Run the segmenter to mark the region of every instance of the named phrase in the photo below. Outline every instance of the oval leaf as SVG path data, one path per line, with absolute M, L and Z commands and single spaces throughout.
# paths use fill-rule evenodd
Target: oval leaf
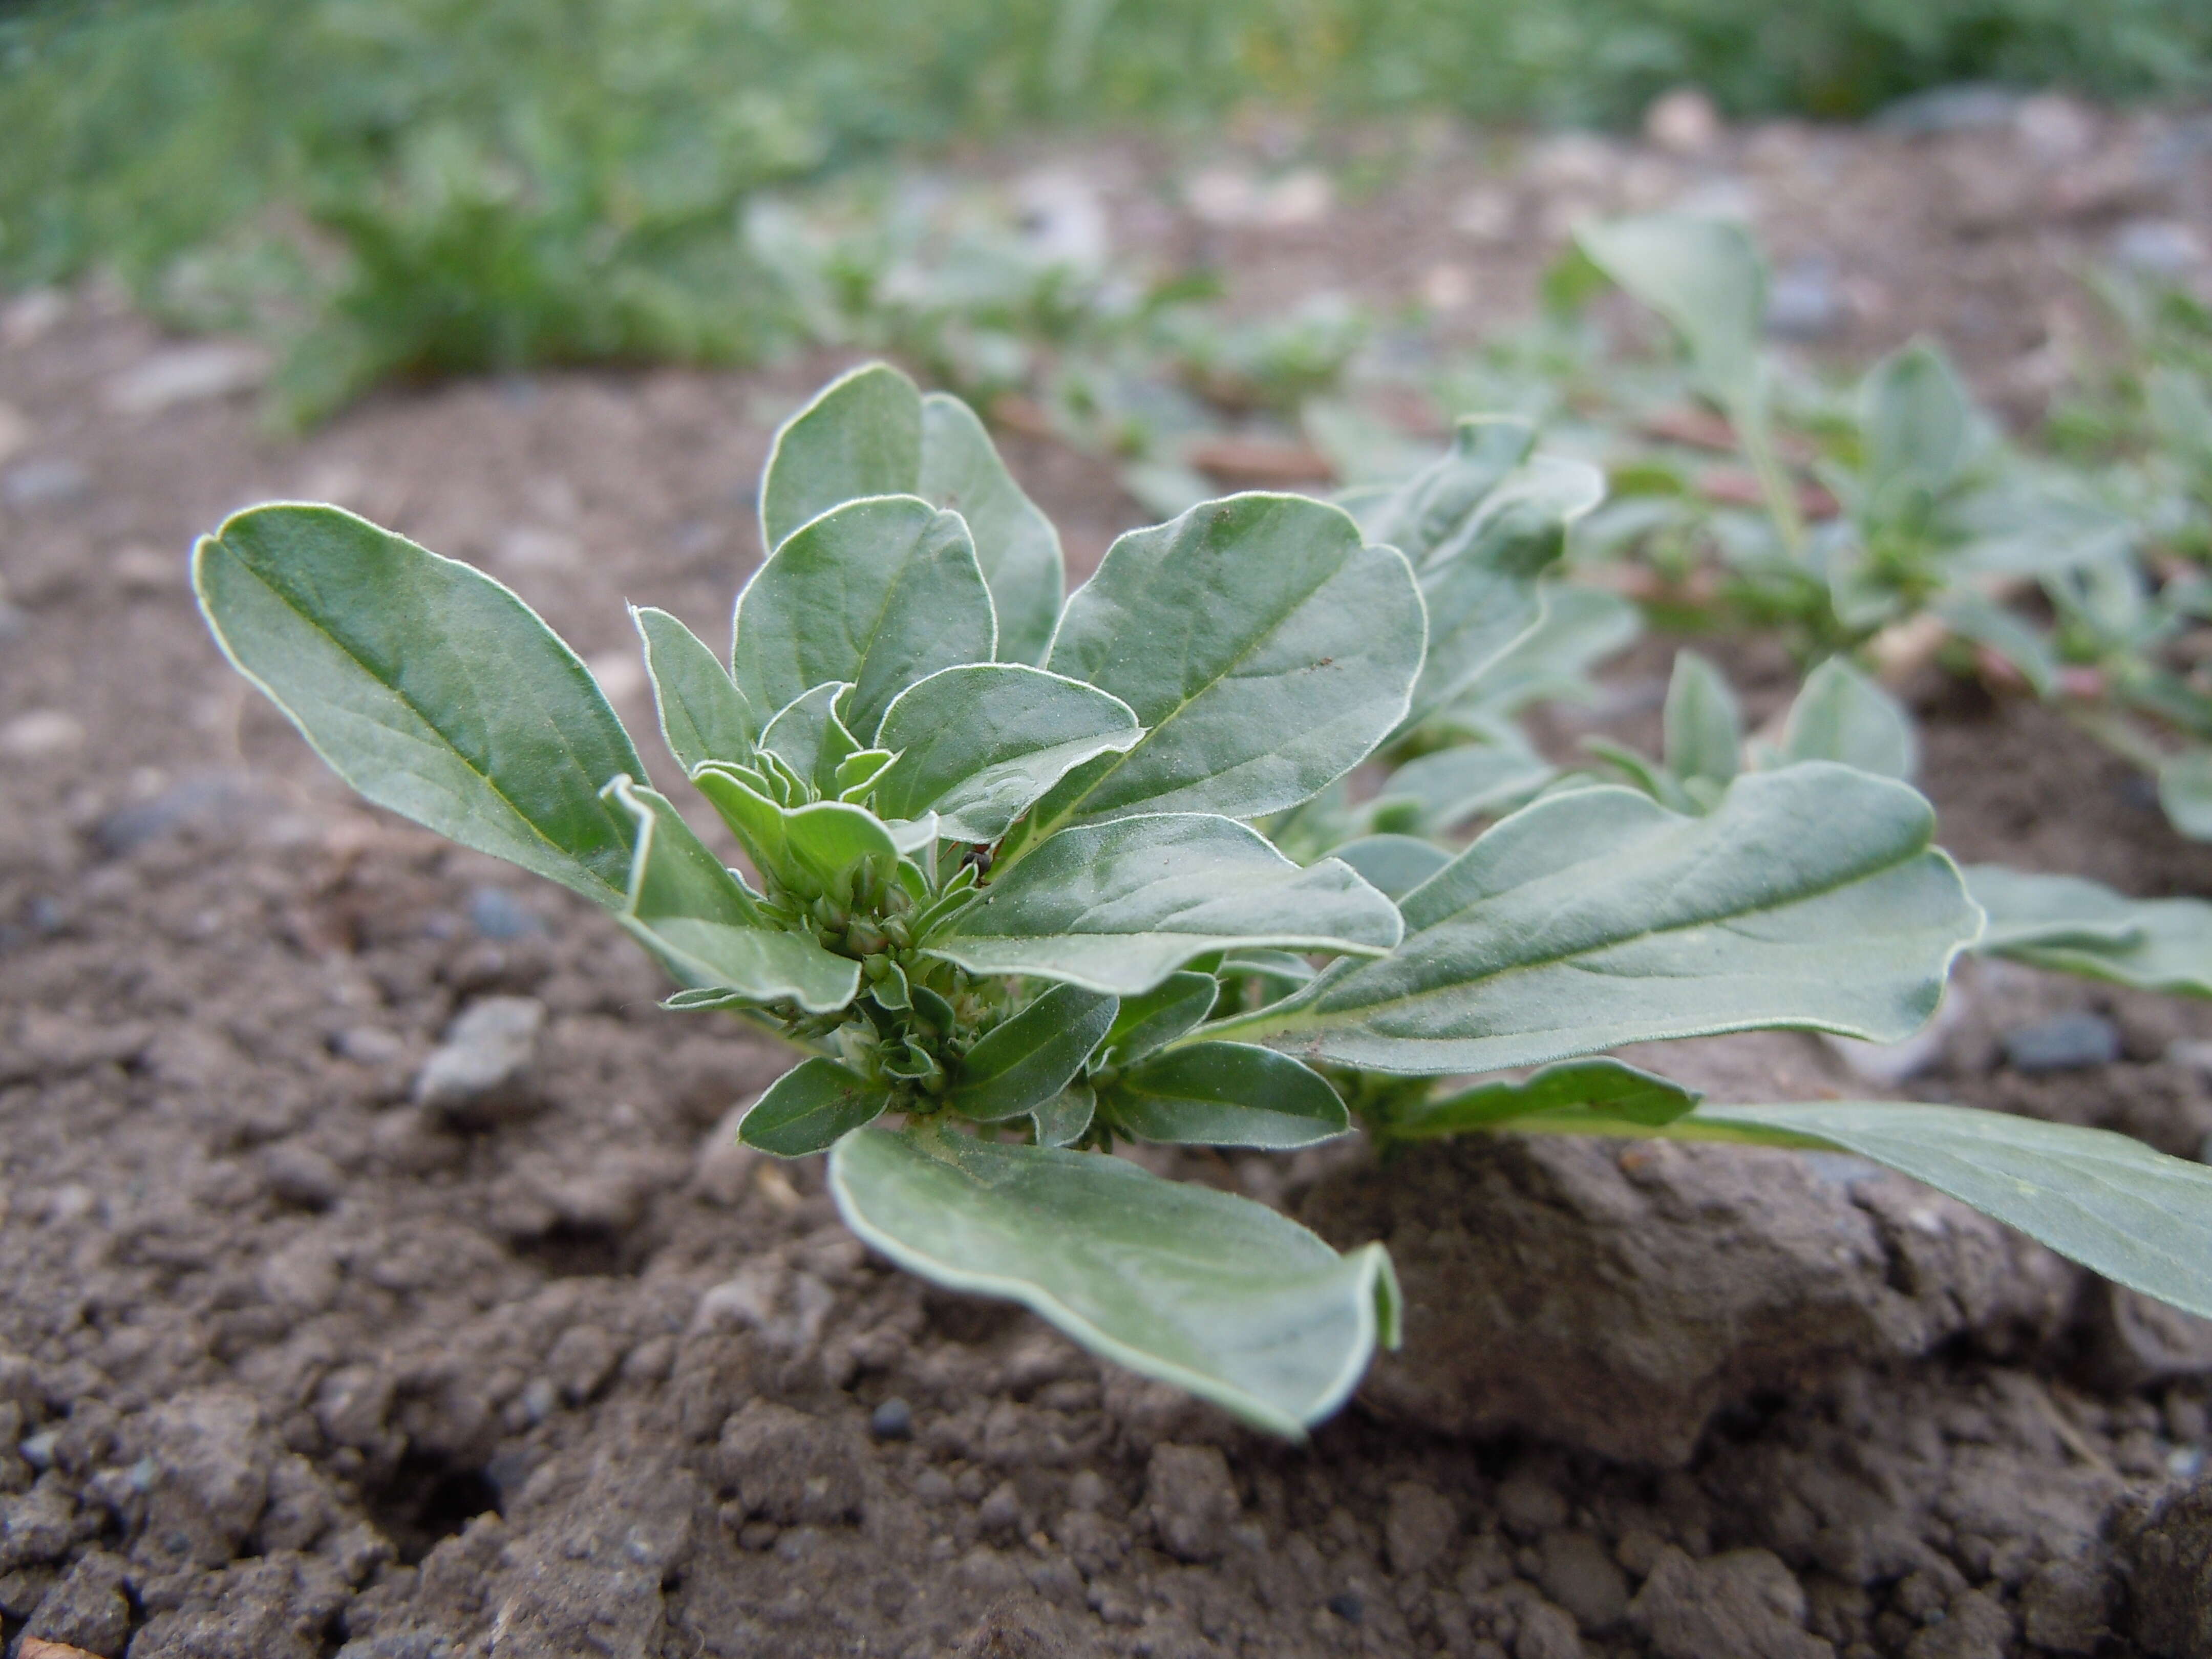
M 1050 988 L 976 1042 L 964 1057 L 947 1100 L 954 1110 L 979 1121 L 1000 1121 L 1031 1113 L 1057 1095 L 1079 1074 L 1087 1058 L 1111 1027 L 1118 1007 L 1116 998 L 1065 983 Z
M 1717 669 L 1698 653 L 1685 650 L 1676 654 L 1664 705 L 1662 754 L 1666 768 L 1679 779 L 1702 778 L 1723 786 L 1738 774 L 1742 738 L 1741 715 L 1735 695 Z
M 1095 1115 L 1095 1097 L 1089 1086 L 1073 1083 L 1030 1115 L 1036 1146 L 1060 1148 L 1076 1144 L 1090 1128 Z
M 965 403 L 944 393 L 933 393 L 921 399 L 921 473 L 912 489 L 933 505 L 959 513 L 970 527 L 978 561 L 994 602 L 999 625 L 997 654 L 1002 660 L 1033 665 L 1045 659 L 1064 600 L 1065 575 L 1060 538 L 1049 519 L 1019 489 L 980 421 Z
M 827 388 L 779 432 L 761 489 L 763 545 L 772 550 L 808 520 L 848 501 L 872 495 L 911 495 L 959 514 L 969 526 L 979 565 L 994 602 L 999 627 L 997 653 L 1001 659 L 1033 665 L 1043 659 L 1063 601 L 1064 567 L 1058 536 L 1050 521 L 1016 485 L 981 422 L 964 403 L 941 392 L 921 397 L 911 380 L 891 367 L 879 363 L 856 369 Z
M 1207 1041 L 1170 1050 L 1139 1061 L 1099 1090 L 1099 1106 L 1115 1127 L 1135 1138 L 1157 1142 L 1287 1150 L 1310 1146 L 1348 1132 L 1351 1118 L 1343 1103 L 1323 1079 L 1291 1058 L 1255 1045 Z
M 1378 890 L 1395 900 L 1424 882 L 1452 860 L 1452 853 L 1431 842 L 1407 835 L 1382 834 L 1363 837 L 1334 848 L 1333 855 L 1350 866 Z
M 778 1157 L 794 1158 L 829 1149 L 848 1133 L 866 1127 L 886 1109 L 890 1097 L 888 1087 L 872 1081 L 824 1057 L 808 1060 L 779 1079 L 744 1116 L 738 1128 L 738 1140 Z
M 1887 692 L 1841 657 L 1824 661 L 1810 673 L 1789 712 L 1781 748 L 1785 761 L 1830 760 L 1876 775 L 1909 781 L 1917 769 L 1917 740 L 1909 714 Z
M 1165 811 L 1208 811 L 1242 818 L 1293 806 L 1356 764 L 1404 716 L 1425 640 L 1421 600 L 1404 557 L 1392 549 L 1363 546 L 1357 526 L 1341 509 L 1304 497 L 1253 494 L 1201 504 L 1168 525 L 1123 535 L 1066 609 L 1048 665 L 1121 697 L 1149 730 L 1126 755 L 1083 769 L 1038 810 L 1040 835 L 1062 823 Z
M 1761 394 L 1760 347 L 1765 307 L 1765 272 L 1760 256 L 1744 227 L 1734 222 L 1658 211 L 1605 222 L 1586 222 L 1573 233 L 1587 256 L 1620 287 L 1666 319 L 1681 336 L 1704 388 L 1734 410 L 1751 407 Z
M 738 598 L 732 678 L 754 709 L 780 710 L 813 688 L 832 681 L 853 684 L 846 724 L 861 742 L 871 743 L 885 708 L 904 688 L 945 666 L 991 659 L 996 634 L 991 604 L 966 526 L 956 514 L 941 513 L 913 496 L 889 496 L 847 501 L 793 532 L 753 575 Z
M 715 654 L 674 616 L 653 607 L 631 607 L 631 617 L 644 644 L 646 663 L 665 743 L 687 775 L 702 763 L 713 760 L 743 762 L 750 757 L 758 731 L 758 720 Z
M 1163 1182 L 1121 1158 L 945 1136 L 932 1141 L 874 1130 L 848 1136 L 831 1153 L 830 1188 L 848 1226 L 892 1261 L 940 1285 L 1018 1301 L 1097 1355 L 1204 1398 L 1260 1428 L 1292 1439 L 1340 1407 L 1364 1373 L 1377 1340 L 1396 1346 L 1400 1300 L 1387 1255 L 1377 1244 L 1340 1256 L 1309 1231 L 1259 1204 L 1199 1185 Z
M 876 741 L 898 756 L 876 781 L 874 808 L 888 818 L 912 819 L 936 811 L 945 839 L 990 844 L 998 841 L 1018 817 L 1075 767 L 1103 753 L 1125 751 L 1142 736 L 1135 715 L 1121 700 L 1078 680 L 1013 664 L 976 664 L 944 670 L 908 688 L 887 710 Z
M 1631 1042 L 1773 1026 L 1818 1029 L 1884 1042 L 1902 1040 L 1932 1014 L 1953 957 L 1978 933 L 1981 920 L 1952 863 L 1929 845 L 1934 814 L 1911 788 L 1821 762 L 1738 779 L 1709 817 L 1685 818 L 1627 789 L 1594 787 L 1540 800 L 1486 832 L 1463 855 L 1402 900 L 1406 941 L 1383 962 L 1336 964 L 1303 996 L 1215 1029 L 1310 1056 L 1398 1073 L 1477 1073 L 1548 1061 Z
M 278 505 L 238 513 L 195 547 L 192 579 L 201 607 L 222 647 L 237 668 L 267 694 L 335 771 L 367 798 L 468 847 L 509 860 L 614 908 L 624 901 L 632 854 L 633 818 L 600 792 L 617 775 L 646 775 L 631 742 L 584 665 L 516 595 L 490 578 L 335 507 Z
M 2043 1244 L 2117 1282 L 2200 1316 L 2212 1317 L 2212 1169 L 2165 1155 L 2118 1133 L 1969 1108 L 1904 1103 L 1700 1106 L 1681 1126 L 1757 1128 L 1828 1144 L 1895 1169 L 2018 1229 Z
M 1186 971 L 1173 973 L 1152 989 L 1122 1000 L 1117 1016 L 1099 1051 L 1100 1064 L 1111 1066 L 1127 1066 L 1194 1030 L 1209 1017 L 1220 992 L 1219 981 L 1210 974 Z
M 1402 929 L 1395 906 L 1343 864 L 1332 859 L 1300 869 L 1249 828 L 1209 814 L 1175 814 L 1130 818 L 1055 834 L 922 944 L 926 950 L 977 973 L 1035 975 L 1126 995 L 1145 991 L 1202 952 L 1240 945 L 1380 955 L 1395 943 Z
M 921 416 L 919 395 L 910 380 L 886 364 L 876 363 L 854 369 L 829 385 L 777 431 L 763 472 L 760 495 L 762 546 L 772 552 L 800 527 L 834 507 L 860 498 L 915 494 L 921 466 Z

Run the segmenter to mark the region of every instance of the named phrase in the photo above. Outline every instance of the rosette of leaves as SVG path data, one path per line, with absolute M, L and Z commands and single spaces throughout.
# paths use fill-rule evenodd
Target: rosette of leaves
M 662 611 L 635 611 L 667 750 L 744 859 L 733 868 L 662 793 L 581 662 L 515 596 L 487 577 L 331 507 L 267 506 L 235 515 L 196 550 L 195 587 L 221 644 L 368 799 L 561 883 L 605 906 L 679 981 L 672 1008 L 726 1010 L 791 1042 L 803 1056 L 743 1120 L 744 1140 L 785 1157 L 827 1151 L 829 1187 L 849 1225 L 886 1257 L 942 1285 L 1018 1299 L 1099 1353 L 1290 1436 L 1336 1409 L 1400 1325 L 1396 1285 L 1379 1243 L 1340 1253 L 1272 1209 L 1113 1157 L 1121 1141 L 1291 1149 L 1348 1132 L 1354 1107 L 1390 1138 L 1453 1115 L 1427 1079 L 1543 1065 L 1625 1042 L 1780 1024 L 1899 1038 L 1923 1022 L 1979 918 L 1909 787 L 1831 763 L 1741 781 L 1701 818 L 1602 787 L 1537 801 L 1415 883 L 1370 881 L 1345 859 L 1291 860 L 1250 825 L 1304 805 L 1419 719 L 1440 642 L 1477 628 L 1451 604 L 1523 607 L 1494 641 L 1506 653 L 1544 623 L 1510 585 L 1455 580 L 1445 542 L 1412 561 L 1337 506 L 1292 495 L 1238 495 L 1123 537 L 1064 601 L 1057 539 L 965 408 L 876 366 L 836 381 L 781 432 L 759 491 L 767 557 L 740 593 L 726 658 Z M 1585 1062 L 1524 1119 L 1848 1145 L 1922 1173 L 1928 1159 L 1843 1119 L 1607 1105 L 1611 1062 Z M 1532 507 L 1528 535 L 1555 547 L 1570 501 Z M 2042 1235 L 2105 1267 L 2095 1226 L 2087 1244 L 2051 1226 Z M 1489 1105 L 1471 1127 L 1515 1119 Z

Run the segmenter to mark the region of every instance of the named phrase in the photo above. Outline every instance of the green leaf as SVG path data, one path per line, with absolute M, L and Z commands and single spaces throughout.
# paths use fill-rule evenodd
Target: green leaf
M 1973 432 L 1973 410 L 1970 397 L 1946 358 L 1930 345 L 1917 342 L 1885 358 L 1867 374 L 1860 392 L 1867 484 L 1876 495 L 1898 485 L 1914 484 L 1939 494 L 1957 482 L 1968 459 Z
M 760 494 L 762 545 L 771 553 L 801 526 L 833 508 L 860 498 L 915 494 L 921 469 L 921 421 L 919 396 L 912 383 L 896 370 L 878 362 L 854 369 L 831 383 L 778 430 L 765 468 Z M 788 696 L 775 699 L 769 707 L 781 707 Z
M 1554 775 L 1554 770 L 1516 729 L 1501 727 L 1495 742 L 1466 744 L 1423 755 L 1394 771 L 1364 810 L 1364 821 L 1386 832 L 1443 834 L 1482 814 L 1497 815 L 1523 804 Z
M 779 433 L 761 491 L 764 546 L 772 549 L 810 520 L 851 499 L 906 494 L 959 514 L 969 527 L 980 568 L 996 605 L 999 657 L 1030 665 L 1042 660 L 1059 614 L 1065 578 L 1058 535 L 1048 520 L 1018 489 L 975 413 L 958 399 L 937 392 L 923 398 L 904 374 L 880 362 L 854 371 L 827 388 Z
M 829 1012 L 848 1005 L 859 989 L 860 963 L 826 951 L 811 939 L 767 926 L 752 896 L 703 844 L 665 797 L 618 779 L 610 792 L 636 818 L 638 834 L 623 925 L 694 992 L 725 993 L 717 1001 L 726 1006 L 733 998 L 760 1004 L 792 1000 L 810 1012 Z
M 758 720 L 715 654 L 675 617 L 656 608 L 632 606 L 631 617 L 642 641 L 665 742 L 686 774 L 708 760 L 742 762 L 750 757 L 758 732 Z
M 835 798 L 839 793 L 838 777 L 844 763 L 863 750 L 840 717 L 839 704 L 853 689 L 849 684 L 835 682 L 812 688 L 776 713 L 759 736 L 758 745 L 782 760 L 797 777 L 810 783 L 817 793 Z
M 1676 654 L 1663 712 L 1663 756 L 1667 769 L 1680 780 L 1700 778 L 1724 786 L 1737 775 L 1742 739 L 1741 715 L 1735 696 L 1718 670 L 1699 654 L 1684 649 Z
M 1782 746 L 1784 761 L 1830 760 L 1879 775 L 1910 781 L 1917 769 L 1917 744 L 1911 718 L 1893 696 L 1840 656 L 1822 662 L 1808 677 L 1788 715 Z
M 1200 1185 L 1163 1182 L 1121 1158 L 945 1136 L 933 1140 L 871 1130 L 842 1139 L 830 1156 L 830 1188 L 848 1226 L 890 1261 L 939 1285 L 1018 1301 L 1099 1356 L 1206 1399 L 1258 1427 L 1293 1439 L 1341 1407 L 1364 1375 L 1378 1338 L 1396 1346 L 1401 1301 L 1386 1254 L 1375 1244 L 1341 1257 L 1312 1233 L 1263 1206 Z
M 1118 1006 L 1117 999 L 1073 985 L 1056 984 L 978 1040 L 965 1054 L 947 1099 L 953 1110 L 978 1121 L 1000 1121 L 1031 1113 L 1057 1095 L 1080 1074 L 1085 1060 L 1112 1026 Z
M 939 836 L 947 840 L 994 844 L 1014 822 L 1074 767 L 1103 754 L 1127 751 L 1142 734 L 1135 716 L 1125 702 L 1083 682 L 1014 664 L 979 664 L 945 669 L 902 693 L 886 712 L 877 741 L 899 756 L 876 783 L 875 808 L 886 817 L 913 819 L 933 809 L 940 817 Z
M 1466 544 L 1485 501 L 1504 480 L 1528 458 L 1536 440 L 1534 423 L 1516 416 L 1469 416 L 1458 420 L 1448 450 L 1394 489 L 1362 506 L 1354 513 L 1368 541 L 1401 550 L 1419 571 L 1434 557 L 1448 558 Z
M 2056 692 L 2060 663 L 2043 635 L 2018 615 L 1969 587 L 1948 589 L 1927 607 L 1960 637 L 1986 646 L 2022 674 L 2039 696 L 2048 697 Z
M 1313 1145 L 1348 1132 L 1351 1119 L 1342 1102 L 1322 1078 L 1293 1059 L 1258 1046 L 1231 1042 L 1204 1042 L 1153 1054 L 1099 1085 L 1099 1107 L 1118 1132 L 1153 1142 L 1289 1150 Z
M 474 849 L 507 860 L 613 908 L 623 902 L 632 857 L 633 819 L 600 792 L 617 775 L 642 778 L 646 769 L 584 664 L 512 592 L 470 567 L 446 559 L 334 507 L 270 506 L 236 514 L 195 547 L 192 579 L 203 612 L 232 664 L 270 697 L 334 770 L 368 799 Z
M 1609 592 L 1556 580 L 1537 584 L 1540 607 L 1537 621 L 1465 681 L 1447 713 L 1464 718 L 1508 717 L 1536 700 L 1584 699 L 1593 694 L 1588 674 L 1591 665 L 1631 644 L 1641 629 L 1641 612 L 1633 602 Z
M 1403 726 L 1409 729 L 1464 697 L 1540 623 L 1545 599 L 1534 580 L 1559 558 L 1570 525 L 1595 507 L 1604 495 L 1604 475 L 1587 463 L 1539 455 L 1489 495 L 1462 534 L 1430 556 L 1417 572 L 1428 617 L 1428 649 Z
M 850 501 L 793 533 L 753 574 L 738 600 L 732 677 L 752 708 L 780 710 L 811 689 L 832 681 L 854 684 L 846 723 L 859 740 L 871 744 L 884 708 L 906 687 L 945 666 L 991 659 L 995 635 L 991 604 L 966 526 L 959 518 L 908 495 Z
M 1702 1096 L 1668 1079 L 1609 1058 L 1568 1060 L 1545 1067 L 1520 1081 L 1493 1080 L 1402 1108 L 1383 1127 L 1390 1140 L 1437 1139 L 1468 1132 L 1521 1127 L 1525 1120 L 1583 1115 L 1624 1125 L 1661 1126 L 1683 1116 L 1698 1104 Z
M 1969 1108 L 1903 1103 L 1700 1106 L 1679 1127 L 1751 1128 L 1838 1147 L 1887 1165 L 1990 1215 L 2116 1282 L 2201 1316 L 2212 1317 L 2212 1169 L 2162 1154 L 2118 1133 Z
M 775 1082 L 740 1121 L 738 1137 L 742 1143 L 783 1158 L 795 1158 L 829 1149 L 847 1133 L 864 1127 L 883 1114 L 890 1103 L 891 1091 L 827 1058 L 807 1060 Z
M 1764 398 L 1760 348 L 1765 305 L 1765 272 L 1760 256 L 1744 227 L 1731 222 L 1662 212 L 1582 224 L 1574 235 L 1591 260 L 1629 294 L 1667 319 L 1682 338 L 1698 377 L 1707 392 L 1733 411 L 1756 407 Z
M 2131 899 L 2094 882 L 2071 877 L 2035 874 L 1991 866 L 1974 866 L 1963 871 L 1970 894 L 1986 911 L 1989 923 L 1977 949 L 2034 965 L 2148 990 L 2212 997 L 2212 902 L 2193 898 Z
M 921 941 L 924 949 L 979 974 L 1030 974 L 1127 995 L 1147 990 L 1200 953 L 1240 945 L 1379 955 L 1396 942 L 1401 930 L 1396 908 L 1340 862 L 1330 859 L 1301 869 L 1247 827 L 1207 814 L 1175 814 L 1137 817 L 1059 832 L 1014 869 L 994 881 L 943 929 Z
M 792 808 L 772 800 L 727 767 L 709 763 L 692 781 L 734 833 L 757 869 L 781 885 L 810 898 L 834 890 L 841 876 L 866 862 L 886 872 L 896 868 L 899 851 L 887 826 L 863 808 L 842 802 L 822 801 Z
M 1149 990 L 1122 999 L 1115 1020 L 1098 1049 L 1098 1064 L 1107 1066 L 1127 1066 L 1189 1032 L 1208 1018 L 1220 991 L 1219 983 L 1211 974 L 1181 970 L 1172 974 Z
M 933 393 L 921 399 L 922 437 L 920 476 L 912 490 L 937 506 L 959 512 L 971 529 L 978 560 L 996 607 L 999 626 L 997 653 L 1001 660 L 1034 665 L 1045 659 L 1060 611 L 1066 580 L 1059 535 L 1048 518 L 1017 486 L 981 423 L 967 404 L 944 393 Z
M 1543 799 L 1490 830 L 1454 863 L 1401 900 L 1407 932 L 1403 945 L 1381 963 L 1338 963 L 1298 999 L 1210 1028 L 1210 1035 L 1261 1040 L 1308 1057 L 1401 1073 L 1478 1073 L 1540 1063 L 1633 1042 L 1772 1026 L 1819 1029 L 1889 1042 L 1907 1036 L 1932 1013 L 1953 957 L 1977 934 L 1981 919 L 1949 860 L 1929 846 L 1934 814 L 1912 789 L 1823 762 L 1737 779 L 1709 817 L 1683 817 L 1629 790 L 1596 787 Z
M 2170 757 L 2157 775 L 2160 803 L 2173 828 L 2184 836 L 2197 841 L 2212 841 L 2212 750 L 2191 748 Z
M 1404 557 L 1391 549 L 1362 546 L 1356 524 L 1340 509 L 1304 497 L 1251 494 L 1202 504 L 1170 524 L 1121 536 L 1089 581 L 1068 601 L 1048 666 L 1121 697 L 1149 730 L 1129 752 L 1079 769 L 1037 810 L 1039 835 L 1065 822 L 1100 821 L 1144 812 L 1202 811 L 1245 817 L 1293 805 L 1351 768 L 1400 721 L 1421 661 L 1425 635 L 1420 599 Z
M 1350 866 L 1367 882 L 1395 901 L 1451 862 L 1452 853 L 1429 842 L 1406 835 L 1383 834 L 1362 837 L 1334 848 L 1333 855 Z
M 1049 1147 L 1068 1147 L 1082 1139 L 1090 1128 L 1095 1115 L 1096 1102 L 1093 1091 L 1084 1084 L 1073 1084 L 1031 1114 L 1032 1127 L 1037 1146 Z

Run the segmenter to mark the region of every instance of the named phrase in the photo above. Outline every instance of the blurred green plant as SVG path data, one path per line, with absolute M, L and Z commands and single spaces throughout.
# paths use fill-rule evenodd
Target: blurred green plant
M 294 414 L 311 417 L 382 378 L 581 361 L 738 358 L 759 349 L 778 325 L 738 223 L 754 193 L 891 149 L 1051 123 L 1213 121 L 1254 104 L 1328 118 L 1442 111 L 1484 118 L 1622 121 L 1671 85 L 1703 84 L 1732 112 L 1858 113 L 1911 90 L 1970 76 L 2068 84 L 2105 95 L 2191 91 L 2212 79 L 2212 16 L 2193 0 L 2119 0 L 2094 9 L 2032 0 L 1944 0 L 1903 9 L 1881 0 L 1493 1 L 1477 7 L 1437 0 L 858 0 L 836 8 L 748 0 L 56 0 L 0 21 L 0 283 L 35 285 L 107 266 L 184 323 L 278 315 L 300 338 L 283 390 Z

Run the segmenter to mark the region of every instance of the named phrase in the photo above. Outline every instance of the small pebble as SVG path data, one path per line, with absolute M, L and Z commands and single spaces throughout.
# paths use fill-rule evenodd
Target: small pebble
M 2036 1074 L 2111 1064 L 2121 1056 L 2120 1034 L 2112 1021 L 2094 1013 L 2079 1011 L 2059 1015 L 2003 1033 L 2000 1042 L 2007 1061 L 2017 1072 Z
M 1348 1624 L 1359 1624 L 1364 1617 L 1364 1601 L 1357 1593 L 1344 1592 L 1331 1597 L 1326 1604 L 1329 1611 Z
M 92 488 L 91 476 L 82 466 L 64 459 L 24 461 L 0 477 L 0 497 L 10 507 L 20 509 L 70 502 L 85 496 Z
M 545 926 L 539 916 L 505 888 L 487 885 L 476 889 L 468 898 L 468 911 L 471 921 L 479 934 L 489 939 L 507 941 L 543 933 Z
M 901 1441 L 911 1438 L 913 1431 L 912 1409 L 904 1400 L 894 1397 L 883 1401 L 875 1407 L 870 1417 L 871 1434 L 879 1441 Z

